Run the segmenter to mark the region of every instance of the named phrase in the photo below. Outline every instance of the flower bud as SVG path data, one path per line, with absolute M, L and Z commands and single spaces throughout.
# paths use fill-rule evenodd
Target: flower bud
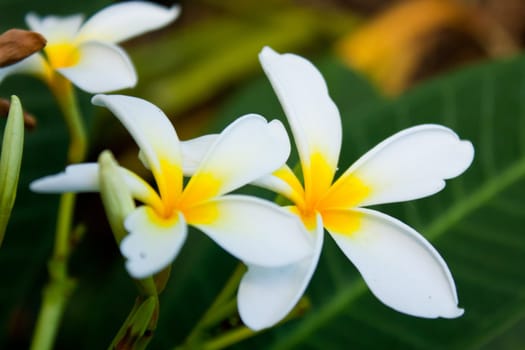
M 136 208 L 130 191 L 119 169 L 119 165 L 110 151 L 103 151 L 98 159 L 99 167 L 99 175 L 100 191 L 102 200 L 108 220 L 117 244 L 120 244 L 123 238 L 128 234 L 124 226 L 124 222 L 127 216 Z M 137 285 L 142 295 L 157 295 L 157 290 L 152 277 L 136 280 Z
M 10 108 L 4 134 L 0 159 L 0 245 L 1 245 L 7 225 L 15 200 L 19 177 L 23 150 L 24 134 L 23 111 L 20 101 L 17 96 L 12 96 Z
M 117 163 L 110 151 L 103 151 L 98 159 L 99 167 L 99 179 L 101 195 L 107 217 L 115 238 L 118 244 L 127 234 L 124 225 L 125 218 L 132 212 L 135 207 L 133 199 L 131 194 L 120 171 Z

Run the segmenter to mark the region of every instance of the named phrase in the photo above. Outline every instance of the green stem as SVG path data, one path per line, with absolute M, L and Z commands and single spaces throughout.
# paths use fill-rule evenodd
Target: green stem
M 31 346 L 31 350 L 45 350 L 52 349 L 60 323 L 70 296 L 75 286 L 74 282 L 68 275 L 67 268 L 72 246 L 72 222 L 76 198 L 75 194 L 71 193 L 61 195 L 57 218 L 54 251 L 48 265 L 50 280 L 44 289 L 42 304 L 36 324 Z M 69 81 L 55 73 L 49 84 L 51 89 L 56 98 L 64 117 L 70 136 L 70 143 L 68 151 L 68 163 L 78 163 L 84 160 L 87 147 L 87 138 L 73 87 Z
M 68 300 L 76 284 L 70 279 L 64 278 L 59 280 L 51 280 L 44 289 L 43 294 L 43 301 L 35 329 L 30 350 L 37 350 L 52 349 L 60 321 L 64 312 Z
M 116 347 L 119 342 L 125 335 L 128 329 L 129 325 L 141 304 L 141 299 L 137 298 L 128 316 L 112 341 L 109 347 L 109 349 L 114 349 L 118 348 Z
M 68 152 L 68 163 L 72 164 L 84 161 L 87 149 L 87 136 L 76 96 L 74 88 L 71 83 L 60 75 L 56 74 L 50 84 L 51 89 L 59 105 L 67 127 L 70 138 L 70 142 Z
M 240 327 L 235 329 L 231 331 L 213 339 L 203 344 L 202 349 L 205 350 L 217 350 L 222 349 L 246 339 L 258 333 L 244 326 Z
M 234 315 L 237 310 L 237 303 L 236 298 L 232 298 L 226 303 L 221 305 L 214 308 L 214 312 L 209 314 L 206 318 L 203 318 L 201 322 L 202 328 L 208 328 L 212 327 L 232 315 Z
M 126 320 L 117 333 L 117 334 L 108 348 L 109 350 L 120 349 L 131 349 L 138 350 L 145 349 L 153 337 L 153 333 L 157 326 L 159 311 L 159 301 L 157 295 L 153 295 L 148 297 L 144 296 L 137 297 L 136 301 Z
M 202 350 L 218 350 L 223 349 L 237 343 L 268 330 L 267 328 L 259 331 L 254 331 L 244 326 L 240 326 L 226 333 L 220 335 L 206 342 L 202 346 Z M 310 306 L 308 299 L 303 297 L 289 314 L 277 324 L 282 324 L 287 322 L 304 314 L 304 313 Z
M 42 306 L 36 323 L 36 327 L 31 346 L 31 350 L 44 350 L 52 348 L 65 307 L 75 286 L 74 281 L 67 275 L 67 264 L 70 253 L 70 239 L 72 218 L 75 201 L 75 195 L 71 193 L 67 193 L 61 196 L 59 207 L 54 249 L 53 254 L 48 265 L 50 279 L 44 290 Z
M 185 344 L 175 349 L 190 349 L 194 348 L 194 345 L 198 343 L 202 336 L 204 330 L 214 325 L 225 318 L 237 309 L 234 307 L 232 312 L 231 304 L 232 298 L 237 288 L 239 282 L 246 270 L 246 267 L 241 263 L 239 263 L 227 282 L 210 307 L 199 321 L 194 327 L 186 339 Z M 222 317 L 216 317 L 219 312 Z M 235 302 L 233 299 L 234 305 L 235 307 Z M 226 314 L 225 312 L 230 312 Z
M 243 263 L 239 263 L 223 288 L 212 304 L 199 323 L 204 324 L 210 324 L 209 319 L 213 317 L 217 309 L 227 302 L 230 301 L 234 294 L 242 277 L 246 271 L 246 267 Z

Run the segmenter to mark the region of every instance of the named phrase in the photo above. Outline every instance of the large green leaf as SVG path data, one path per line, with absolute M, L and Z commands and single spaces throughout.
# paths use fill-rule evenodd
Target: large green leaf
M 476 158 L 470 169 L 461 177 L 449 181 L 446 189 L 437 195 L 413 202 L 383 206 L 379 208 L 405 221 L 432 241 L 449 265 L 457 284 L 460 304 L 465 310 L 465 316 L 452 320 L 427 320 L 399 314 L 384 306 L 372 296 L 351 264 L 328 238 L 320 265 L 308 290 L 314 308 L 302 318 L 237 346 L 266 349 L 386 348 L 391 349 L 462 349 L 499 346 L 504 349 L 515 349 L 517 331 L 522 330 L 525 317 L 525 202 L 525 58 L 521 56 L 510 60 L 479 65 L 417 87 L 397 100 L 385 102 L 368 92 L 357 98 L 355 89 L 367 88 L 359 80 L 332 62 L 321 65 L 333 97 L 342 112 L 344 128 L 344 141 L 341 164 L 343 170 L 371 147 L 402 128 L 421 123 L 439 123 L 453 128 L 462 138 L 471 140 L 476 148 Z M 268 117 L 283 115 L 268 83 L 259 81 L 245 89 L 224 109 L 223 114 L 232 118 L 247 112 L 259 112 Z M 513 341 L 505 340 L 514 334 Z

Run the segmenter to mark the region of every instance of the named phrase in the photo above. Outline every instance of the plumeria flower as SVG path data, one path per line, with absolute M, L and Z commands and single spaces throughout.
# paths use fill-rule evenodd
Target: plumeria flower
M 281 266 L 300 260 L 310 253 L 312 248 L 304 227 L 298 218 L 272 202 L 240 194 L 224 195 L 274 171 L 283 165 L 290 153 L 290 143 L 283 125 L 277 120 L 269 123 L 259 115 L 249 115 L 239 118 L 227 127 L 213 142 L 187 184 L 183 187 L 181 144 L 173 127 L 163 112 L 149 102 L 133 97 L 118 95 L 96 95 L 93 99 L 94 104 L 109 108 L 125 126 L 140 148 L 140 157 L 152 173 L 157 185 L 158 192 L 145 181 L 129 170 L 121 168 L 133 197 L 144 204 L 136 208 L 126 219 L 124 224 L 129 234 L 122 241 L 120 247 L 122 253 L 127 259 L 126 267 L 133 277 L 142 278 L 160 271 L 174 260 L 187 236 L 187 226 L 191 225 L 202 231 L 231 254 L 251 264 L 269 266 Z M 54 193 L 99 191 L 98 163 L 85 163 L 68 166 L 64 172 L 34 181 L 31 185 L 32 191 Z M 282 230 L 286 231 L 286 237 L 282 237 Z
M 446 179 L 456 177 L 467 169 L 473 160 L 474 151 L 471 142 L 460 140 L 456 134 L 448 128 L 437 125 L 421 125 L 404 130 L 386 139 L 363 156 L 334 181 L 342 140 L 342 128 L 338 109 L 329 96 L 325 81 L 315 67 L 302 57 L 290 54 L 279 54 L 269 48 L 264 48 L 260 54 L 260 61 L 285 111 L 297 146 L 304 181 L 300 181 L 287 166 L 256 182 L 287 197 L 293 204 L 288 208 L 300 218 L 310 233 L 314 243 L 313 254 L 300 261 L 279 268 L 270 268 L 248 263 L 248 271 L 242 279 L 238 293 L 239 313 L 247 326 L 256 330 L 272 326 L 282 319 L 294 306 L 303 294 L 318 263 L 323 242 L 323 233 L 325 228 L 342 251 L 360 272 L 373 294 L 385 304 L 400 312 L 426 318 L 453 318 L 462 315 L 463 310 L 457 307 L 458 302 L 455 285 L 448 267 L 435 249 L 415 230 L 392 217 L 363 207 L 378 204 L 405 201 L 429 196 L 444 188 Z M 281 237 L 286 237 L 286 229 L 280 227 Z
M 37 76 L 52 86 L 56 71 L 82 90 L 91 93 L 107 92 L 135 86 L 137 79 L 136 72 L 127 54 L 116 44 L 149 31 L 165 26 L 176 19 L 180 11 L 179 6 L 173 6 L 169 8 L 143 1 L 134 1 L 115 4 L 103 9 L 83 23 L 83 15 L 79 14 L 65 17 L 49 16 L 39 18 L 35 13 L 29 13 L 26 17 L 26 23 L 30 29 L 43 35 L 47 41 L 47 45 L 44 50 L 44 55 L 36 53 L 16 64 L 0 69 L 0 82 L 8 75 L 16 73 L 25 73 Z

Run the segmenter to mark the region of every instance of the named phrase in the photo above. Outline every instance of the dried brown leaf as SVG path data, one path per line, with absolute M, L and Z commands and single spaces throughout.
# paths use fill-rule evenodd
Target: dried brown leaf
M 0 67 L 4 67 L 15 63 L 23 59 L 40 50 L 45 46 L 46 42 L 45 38 L 40 34 L 35 32 L 17 29 L 11 29 L 0 35 Z

